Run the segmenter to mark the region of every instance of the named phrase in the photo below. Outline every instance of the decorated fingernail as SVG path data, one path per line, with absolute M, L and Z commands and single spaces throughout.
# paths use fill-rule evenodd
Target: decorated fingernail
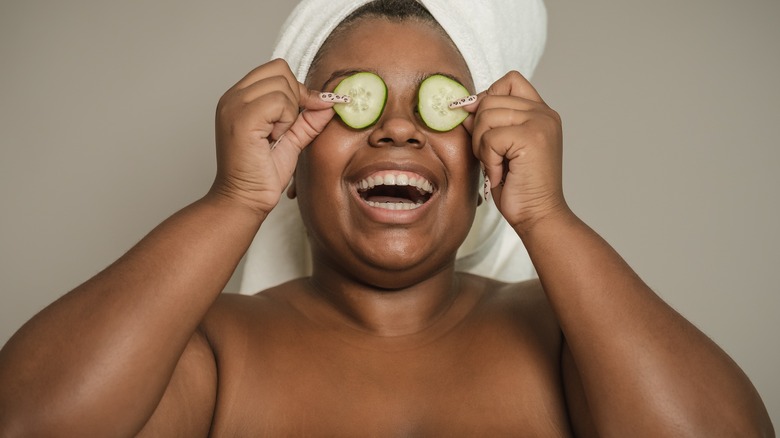
M 449 106 L 450 109 L 454 109 L 469 105 L 477 101 L 477 96 L 475 95 L 472 95 L 462 98 L 450 103 Z
M 338 103 L 350 103 L 352 99 L 348 96 L 327 92 L 321 92 L 320 95 L 320 99 L 327 102 Z
M 491 189 L 491 184 L 488 176 L 485 170 L 483 168 L 484 179 L 483 190 L 484 200 L 487 201 L 490 199 Z

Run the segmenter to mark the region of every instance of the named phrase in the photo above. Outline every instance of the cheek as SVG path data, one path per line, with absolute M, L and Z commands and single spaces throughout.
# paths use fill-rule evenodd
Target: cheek
M 470 140 L 470 136 L 466 133 L 464 128 L 464 134 L 457 135 L 453 134 L 450 139 L 446 139 L 441 143 L 449 146 L 439 148 L 438 153 L 439 157 L 445 164 L 449 171 L 449 175 L 453 182 L 467 185 L 469 191 L 476 191 L 479 181 L 480 165 L 478 160 L 473 154 Z
M 306 205 L 320 203 L 330 203 L 334 202 L 342 183 L 345 169 L 353 153 L 351 144 L 346 137 L 339 126 L 329 126 L 309 145 L 301 152 L 296 168 L 295 181 L 297 195 L 300 203 Z
M 335 172 L 341 173 L 350 149 L 340 126 L 333 126 L 338 123 L 334 119 L 301 153 L 297 162 L 296 172 L 305 173 L 305 178 L 307 181 L 322 178 Z
M 301 153 L 298 163 L 295 177 L 296 199 L 302 220 L 306 229 L 319 235 L 322 228 L 332 225 L 327 220 L 332 218 L 326 212 L 334 211 L 331 207 L 338 201 L 335 191 L 331 188 L 334 184 L 334 172 L 327 162 L 314 149 L 311 145 Z

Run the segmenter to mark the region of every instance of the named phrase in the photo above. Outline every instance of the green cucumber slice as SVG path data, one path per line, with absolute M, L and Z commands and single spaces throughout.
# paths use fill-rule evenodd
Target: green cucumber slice
M 470 95 L 467 89 L 459 83 L 443 75 L 432 75 L 421 83 L 418 94 L 418 109 L 423 122 L 430 128 L 436 131 L 444 132 L 452 130 L 463 122 L 470 113 L 460 108 L 450 109 L 449 104 L 456 100 Z
M 351 97 L 351 103 L 341 103 L 334 105 L 334 109 L 344 123 L 355 129 L 362 129 L 372 125 L 380 118 L 387 100 L 387 87 L 383 80 L 375 74 L 368 72 L 359 72 L 344 79 L 334 88 L 334 93 Z

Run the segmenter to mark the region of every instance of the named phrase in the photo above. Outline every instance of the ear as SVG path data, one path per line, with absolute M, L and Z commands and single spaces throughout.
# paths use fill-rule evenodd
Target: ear
M 293 175 L 286 191 L 287 197 L 290 199 L 295 199 L 297 195 L 297 192 L 294 175 Z

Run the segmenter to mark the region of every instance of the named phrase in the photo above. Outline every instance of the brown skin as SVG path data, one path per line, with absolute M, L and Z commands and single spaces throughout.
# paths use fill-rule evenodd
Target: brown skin
M 466 79 L 469 73 L 449 42 L 427 24 L 366 20 L 339 37 L 310 77 L 308 87 L 318 89 L 335 70 L 350 68 L 379 71 L 390 87 L 388 106 L 379 123 L 365 131 L 349 131 L 307 87 L 297 83 L 284 61 L 273 61 L 253 71 L 222 97 L 217 114 L 218 175 L 210 194 L 168 219 L 114 265 L 45 309 L 18 332 L 0 352 L 0 436 L 12 436 L 174 436 L 570 436 L 671 436 L 773 436 L 772 427 L 759 396 L 739 368 L 713 343 L 660 300 L 603 241 L 568 209 L 561 191 L 561 121 L 522 76 L 512 72 L 481 94 L 464 126 L 444 135 L 427 130 L 414 115 L 416 84 L 421 77 L 441 71 Z M 219 293 L 298 164 L 295 187 L 312 239 L 315 273 L 252 297 Z M 476 203 L 476 156 L 484 163 L 493 182 L 496 204 L 524 241 L 542 280 L 509 285 L 453 271 L 454 251 L 466 235 Z M 374 162 L 418 166 L 436 183 L 437 193 L 420 220 L 405 224 L 369 220 L 351 191 L 356 178 Z M 268 146 L 286 132 L 273 152 Z

